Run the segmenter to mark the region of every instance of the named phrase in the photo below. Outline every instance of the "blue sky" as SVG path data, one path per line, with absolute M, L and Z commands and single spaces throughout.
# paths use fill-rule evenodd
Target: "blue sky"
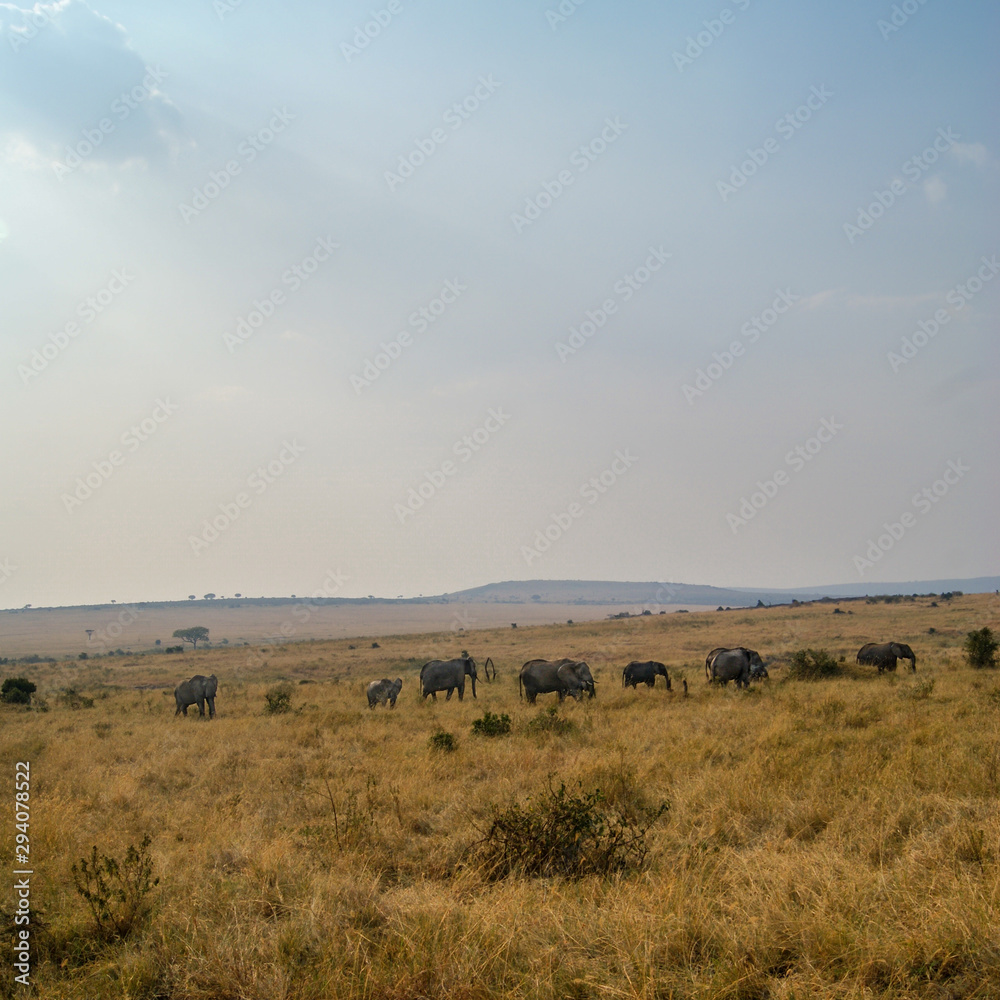
M 273 5 L 202 0 L 162 6 L 64 1 L 28 9 L 0 3 L 0 401 L 5 475 L 0 483 L 0 606 L 178 598 L 193 593 L 314 594 L 335 569 L 343 596 L 437 593 L 509 578 L 607 578 L 771 587 L 996 574 L 998 245 L 997 8 L 989 3 L 856 3 L 845 8 L 785 3 L 549 3 Z

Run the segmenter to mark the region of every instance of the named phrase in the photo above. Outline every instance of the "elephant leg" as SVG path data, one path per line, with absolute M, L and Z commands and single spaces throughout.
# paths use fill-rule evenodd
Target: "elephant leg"
M 209 711 L 209 717 L 214 718 L 216 714 L 214 702 L 214 698 L 208 699 Z
M 205 716 L 204 705 L 204 699 L 199 699 L 197 703 L 199 710 L 199 716 L 203 718 Z

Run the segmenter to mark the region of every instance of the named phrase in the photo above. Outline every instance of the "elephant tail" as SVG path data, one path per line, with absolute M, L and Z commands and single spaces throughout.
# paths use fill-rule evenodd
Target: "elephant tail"
M 626 673 L 628 668 L 626 666 L 624 669 L 623 667 L 622 678 L 622 687 L 624 688 L 626 685 Z
M 520 673 L 518 678 L 519 688 L 519 700 L 523 700 L 522 687 L 522 677 Z

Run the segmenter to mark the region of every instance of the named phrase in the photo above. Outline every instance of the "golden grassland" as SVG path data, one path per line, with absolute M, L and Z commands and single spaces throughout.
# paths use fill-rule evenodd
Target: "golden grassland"
M 888 604 L 823 604 L 451 634 L 387 637 L 350 651 L 345 640 L 312 643 L 0 668 L 33 679 L 48 711 L 2 708 L 0 738 L 12 788 L 14 761 L 30 760 L 34 995 L 49 998 L 245 998 L 251 1000 L 478 998 L 977 998 L 1000 998 L 1000 675 L 967 667 L 960 646 L 969 629 L 1000 626 L 1000 603 L 994 594 Z M 646 868 L 611 877 L 486 880 L 469 850 L 489 827 L 493 807 L 540 796 L 564 781 L 569 789 L 601 789 L 608 803 L 630 811 L 668 801 L 671 808 L 649 830 Z M 122 942 L 102 943 L 69 871 L 93 847 L 120 858 L 147 834 L 159 884 L 149 895 L 150 913 Z M 531 727 L 557 700 L 549 694 L 532 707 L 518 700 L 517 670 L 531 656 L 586 657 L 597 679 L 598 698 L 559 706 L 568 732 Z M 463 700 L 420 701 L 416 675 L 426 658 L 458 655 L 464 644 L 480 663 L 492 656 L 500 676 Z M 758 648 L 771 668 L 771 680 L 746 692 L 705 685 L 705 652 L 730 643 Z M 173 717 L 172 685 L 195 672 L 219 676 L 216 720 Z M 892 638 L 914 646 L 918 670 L 881 676 L 852 662 L 862 642 Z M 843 677 L 811 682 L 790 680 L 783 664 L 803 646 L 845 657 Z M 675 686 L 622 690 L 621 669 L 629 660 L 650 658 L 667 663 Z M 405 680 L 396 709 L 367 710 L 364 683 L 383 676 Z M 487 739 L 470 730 L 485 710 L 511 716 L 511 734 Z M 266 715 L 264 694 L 280 681 L 290 686 L 293 712 Z M 0 833 L 0 859 L 8 872 L 15 867 L 12 809 Z M 26 995 L 13 987 L 8 933 L 0 996 Z M 430 738 L 442 729 L 456 737 L 455 752 L 434 750 Z M 71 708 L 61 691 L 68 687 L 95 700 L 93 707 Z M 15 904 L 9 888 L 0 897 L 6 928 Z

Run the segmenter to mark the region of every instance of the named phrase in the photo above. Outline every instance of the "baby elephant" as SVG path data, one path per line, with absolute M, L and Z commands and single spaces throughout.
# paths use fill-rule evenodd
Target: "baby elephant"
M 390 707 L 395 707 L 396 700 L 402 686 L 402 679 L 398 678 L 394 681 L 384 678 L 378 681 L 372 681 L 367 688 L 368 707 L 373 710 L 377 704 L 385 705 L 388 700 Z

